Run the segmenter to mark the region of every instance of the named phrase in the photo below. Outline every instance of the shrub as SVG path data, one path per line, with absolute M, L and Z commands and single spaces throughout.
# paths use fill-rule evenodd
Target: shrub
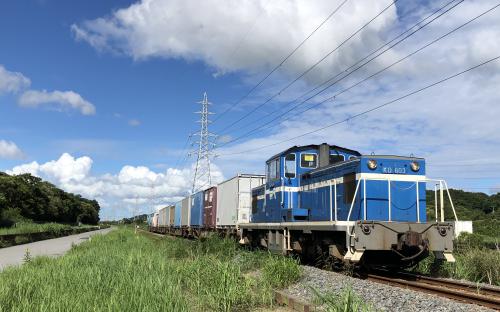
M 500 285 L 500 251 L 483 248 L 472 248 L 463 249 L 454 253 L 456 263 L 451 263 L 440 261 L 436 261 L 432 253 L 429 257 L 419 263 L 413 270 L 418 273 L 467 280 L 478 283 L 486 283 L 494 285 Z
M 472 249 L 481 248 L 485 247 L 483 238 L 481 235 L 473 233 L 461 233 L 459 237 L 455 240 L 454 244 L 455 246 L 455 251 L 458 252 L 466 251 Z
M 15 237 L 15 241 L 16 245 L 24 244 L 30 242 L 30 240 L 28 236 L 23 235 L 19 235 Z
M 456 264 L 448 263 L 445 265 L 446 275 L 454 278 L 470 280 L 469 281 L 486 283 L 496 285 L 500 285 L 500 252 L 495 250 L 479 249 L 470 249 L 464 252 L 456 254 Z

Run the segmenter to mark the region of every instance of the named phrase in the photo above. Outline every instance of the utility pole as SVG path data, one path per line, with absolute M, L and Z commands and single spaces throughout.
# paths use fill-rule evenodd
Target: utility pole
M 136 235 L 137 233 L 137 227 L 136 223 L 137 215 L 136 217 L 138 206 L 138 197 L 136 194 L 135 199 L 135 205 L 133 214 L 134 214 L 133 221 L 134 231 Z
M 211 166 L 210 159 L 214 156 L 211 151 L 211 150 L 215 148 L 215 141 L 216 135 L 209 132 L 208 130 L 208 126 L 211 121 L 209 119 L 209 115 L 215 114 L 210 112 L 208 108 L 212 103 L 208 102 L 207 93 L 205 92 L 203 97 L 203 101 L 197 102 L 202 105 L 202 110 L 195 113 L 201 115 L 201 119 L 197 122 L 201 122 L 200 132 L 192 135 L 199 136 L 199 140 L 192 145 L 197 145 L 198 149 L 190 153 L 190 155 L 196 155 L 196 163 L 192 186 L 192 194 L 206 186 L 210 186 L 212 182 L 211 177 Z

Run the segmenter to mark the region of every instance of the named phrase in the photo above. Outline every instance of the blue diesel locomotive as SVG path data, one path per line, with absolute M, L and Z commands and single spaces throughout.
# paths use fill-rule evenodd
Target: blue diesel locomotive
M 356 151 L 333 145 L 323 144 L 319 145 L 294 146 L 270 158 L 266 163 L 266 183 L 252 190 L 252 200 L 251 223 L 238 225 L 241 244 L 260 246 L 279 253 L 295 253 L 306 256 L 330 255 L 339 261 L 375 266 L 412 266 L 432 252 L 439 259 L 454 261 L 452 254 L 454 233 L 453 222 L 444 222 L 443 199 L 446 187 L 445 181 L 427 179 L 425 175 L 425 160 L 421 158 L 397 156 L 363 155 Z M 435 220 L 427 220 L 426 205 L 426 186 L 428 182 L 436 182 L 436 199 L 439 193 L 441 208 L 439 213 L 436 201 Z

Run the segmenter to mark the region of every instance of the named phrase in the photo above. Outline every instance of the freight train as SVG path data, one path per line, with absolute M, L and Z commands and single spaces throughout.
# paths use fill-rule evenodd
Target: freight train
M 187 197 L 173 205 L 165 207 L 150 216 L 149 221 L 150 231 L 187 237 L 202 237 L 212 232 L 236 237 L 242 245 L 265 248 L 273 252 L 288 254 L 292 253 L 307 258 L 326 256 L 340 263 L 360 264 L 371 267 L 408 267 L 414 265 L 432 253 L 439 259 L 453 262 L 454 221 L 444 221 L 444 197 L 449 200 L 456 221 L 458 221 L 446 181 L 427 178 L 425 174 L 425 162 L 424 158 L 380 155 L 363 155 L 354 150 L 324 143 L 319 145 L 294 146 L 266 160 L 266 175 L 240 174 L 228 180 Z M 435 203 L 433 220 L 427 219 L 426 194 L 427 183 L 434 187 Z

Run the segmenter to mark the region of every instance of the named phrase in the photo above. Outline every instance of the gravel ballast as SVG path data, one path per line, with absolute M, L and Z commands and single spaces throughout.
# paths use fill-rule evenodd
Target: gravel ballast
M 320 294 L 331 293 L 338 293 L 350 286 L 355 294 L 378 311 L 431 311 L 435 312 L 460 311 L 468 312 L 473 311 L 493 311 L 493 310 L 475 305 L 463 303 L 432 295 L 411 290 L 385 285 L 371 281 L 354 278 L 338 273 L 323 270 L 308 266 L 303 266 L 303 276 L 297 283 L 284 290 L 284 292 L 293 296 L 302 301 L 312 303 L 314 302 L 315 296 L 311 288 L 316 289 Z

